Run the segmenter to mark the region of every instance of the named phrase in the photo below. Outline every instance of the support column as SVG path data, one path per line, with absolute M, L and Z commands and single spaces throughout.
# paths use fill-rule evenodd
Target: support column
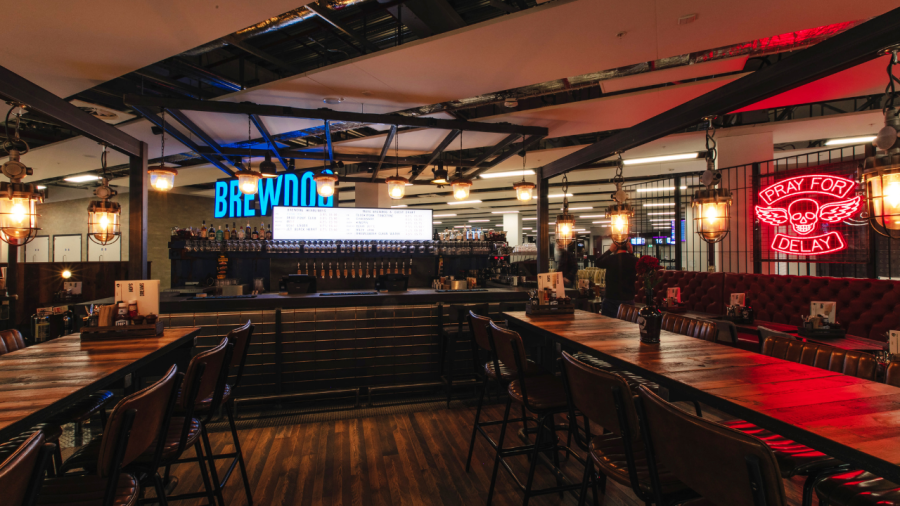
M 548 201 L 549 189 L 549 179 L 543 179 L 543 167 L 535 169 L 537 180 L 537 218 L 535 227 L 536 231 L 537 253 L 537 269 L 538 273 L 544 273 L 549 271 L 549 262 L 551 254 L 550 249 L 550 221 Z
M 140 156 L 130 156 L 129 189 L 129 274 L 130 279 L 148 279 L 148 194 L 149 184 L 148 163 L 148 145 L 144 142 L 140 142 Z
M 683 270 L 683 246 L 681 239 L 683 230 L 681 220 L 683 203 L 681 186 L 682 184 L 682 177 L 676 176 L 674 180 L 674 200 L 675 206 L 674 233 L 675 239 L 674 250 L 675 270 Z
M 521 215 L 517 213 L 503 214 L 503 228 L 506 233 L 507 245 L 511 247 L 517 246 L 523 242 L 523 231 L 522 229 L 523 223 Z
M 390 208 L 393 200 L 389 197 L 386 184 L 376 183 L 367 183 L 355 182 L 355 202 L 354 207 L 361 208 Z

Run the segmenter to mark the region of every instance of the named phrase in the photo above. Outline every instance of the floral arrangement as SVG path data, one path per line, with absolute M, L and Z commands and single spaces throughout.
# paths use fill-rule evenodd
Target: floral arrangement
M 661 272 L 663 269 L 658 259 L 654 256 L 645 255 L 640 257 L 635 267 L 637 275 L 643 279 L 645 291 L 646 303 L 653 306 L 653 297 L 654 289 L 661 281 Z

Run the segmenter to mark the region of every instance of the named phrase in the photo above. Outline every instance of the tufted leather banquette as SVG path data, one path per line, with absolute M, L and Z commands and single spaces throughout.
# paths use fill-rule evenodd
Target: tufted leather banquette
M 746 303 L 754 308 L 756 320 L 795 325 L 802 323 L 800 317 L 809 313 L 810 301 L 835 301 L 837 305 L 837 321 L 852 335 L 885 341 L 886 331 L 900 328 L 900 283 L 887 280 L 756 274 L 692 272 L 688 271 L 664 271 L 661 284 L 655 288 L 654 298 L 660 300 L 664 298 L 668 287 L 681 287 L 682 300 L 688 310 L 718 314 L 722 314 L 730 293 L 746 293 Z M 636 301 L 645 302 L 643 284 L 638 280 L 636 284 Z

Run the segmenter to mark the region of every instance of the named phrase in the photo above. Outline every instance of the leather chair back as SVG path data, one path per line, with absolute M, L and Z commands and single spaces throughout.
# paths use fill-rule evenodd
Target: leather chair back
M 19 350 L 20 349 L 24 349 L 26 346 L 25 342 L 20 332 L 16 329 L 0 330 L 0 355 Z
M 640 435 L 637 416 L 628 384 L 623 377 L 610 372 L 592 367 L 563 352 L 562 359 L 567 392 L 573 408 L 583 413 L 590 421 L 619 436 L 627 434 L 637 441 Z M 628 424 L 624 432 L 616 406 L 615 392 L 619 392 L 623 400 L 625 418 Z
M 177 394 L 177 367 L 173 365 L 159 381 L 122 399 L 114 408 L 109 417 L 103 433 L 98 461 L 98 472 L 100 476 L 115 476 L 118 468 L 128 464 L 148 450 L 153 442 L 162 439 L 162 431 L 166 424 L 173 396 Z M 133 412 L 133 421 L 129 428 L 126 422 L 129 412 Z M 123 431 L 128 433 L 127 439 L 123 438 Z M 124 448 L 120 447 L 122 441 L 126 441 Z
M 3 495 L 3 503 L 12 506 L 20 506 L 25 504 L 26 499 L 33 495 L 32 491 L 39 487 L 40 480 L 44 477 L 40 468 L 41 460 L 41 450 L 44 445 L 44 434 L 38 430 L 29 438 L 14 452 L 0 464 L 0 489 Z
M 240 383 L 249 350 L 249 347 L 254 329 L 252 322 L 249 319 L 245 324 L 230 331 L 227 335 L 228 342 L 232 345 L 231 367 L 235 375 L 234 383 L 231 388 L 236 388 Z
M 516 332 L 498 326 L 491 321 L 489 325 L 490 337 L 490 342 L 495 352 L 496 358 L 509 370 L 521 380 L 522 376 L 521 372 L 526 358 L 525 348 L 520 335 Z M 528 405 L 526 392 L 524 396 L 526 405 Z
M 900 387 L 900 361 L 892 360 L 888 365 L 886 369 L 885 378 L 885 383 L 894 386 Z
M 691 318 L 676 314 L 668 313 L 664 313 L 662 320 L 662 329 L 667 331 L 700 339 L 712 342 L 716 342 L 718 335 L 718 330 L 714 322 Z
M 620 304 L 617 314 L 617 318 L 622 320 L 629 321 L 633 323 L 637 323 L 638 318 L 639 308 L 635 306 L 627 304 Z
M 701 495 L 710 503 L 733 506 L 754 506 L 760 504 L 771 506 L 783 506 L 787 503 L 778 465 L 773 452 L 765 443 L 755 437 L 688 413 L 660 398 L 644 386 L 639 386 L 641 416 L 647 448 L 652 454 L 650 465 L 662 465 L 683 483 Z M 757 463 L 759 471 L 756 488 L 766 501 L 755 502 L 751 482 L 753 473 L 748 471 L 751 462 Z
M 491 319 L 487 317 L 477 315 L 475 312 L 470 310 L 468 316 L 470 332 L 472 333 L 475 343 L 480 349 L 490 353 L 492 352 L 492 347 L 490 341 L 488 326 L 491 322 Z
M 224 385 L 219 385 L 224 377 L 223 370 L 230 359 L 229 352 L 228 340 L 226 336 L 217 346 L 199 353 L 192 358 L 186 371 L 182 392 L 180 408 L 186 411 L 203 400 L 218 393 L 220 400 L 222 392 L 216 390 L 224 390 Z M 218 409 L 218 401 L 214 399 L 216 405 L 211 409 Z M 196 397 L 191 398 L 191 392 L 196 391 Z
M 763 342 L 762 353 L 769 356 L 816 367 L 868 380 L 874 380 L 877 369 L 877 362 L 873 356 L 863 352 L 849 351 L 825 345 L 808 342 L 803 342 L 795 339 L 778 336 L 770 336 Z

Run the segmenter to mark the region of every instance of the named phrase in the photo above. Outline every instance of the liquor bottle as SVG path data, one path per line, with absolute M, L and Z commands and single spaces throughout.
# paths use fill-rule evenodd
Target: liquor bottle
M 224 235 L 222 230 L 221 225 L 220 225 L 216 232 L 216 235 L 215 240 L 219 242 L 223 241 Z
M 237 240 L 238 238 L 238 229 L 235 222 L 233 222 L 231 232 L 231 239 L 233 240 Z
M 251 240 L 252 238 L 252 233 L 250 223 L 248 222 L 246 227 L 245 230 L 245 239 L 247 240 Z
M 223 240 L 227 241 L 230 240 L 231 232 L 226 222 L 225 229 L 223 235 Z
M 260 225 L 259 232 L 259 238 L 260 240 L 264 240 L 266 239 L 265 234 L 265 223 L 261 223 Z
M 251 237 L 252 240 L 257 240 L 259 239 L 258 232 L 254 226 Z
M 239 240 L 243 240 L 246 238 L 245 233 L 245 231 L 243 227 L 238 227 L 236 228 L 237 232 L 237 239 Z
M 205 224 L 205 220 L 203 220 L 202 226 L 200 230 L 200 238 L 203 239 L 207 239 L 207 229 Z
M 308 260 L 305 264 L 305 273 L 308 275 L 310 275 Z
M 208 236 L 207 236 L 210 241 L 215 241 L 216 239 L 215 227 L 213 223 L 212 222 L 208 230 Z
M 297 268 L 297 273 L 298 275 L 302 275 L 303 273 L 300 268 L 300 264 L 298 261 Z
M 273 234 L 272 236 L 271 225 L 270 223 L 268 226 L 267 224 L 266 235 L 266 240 L 272 240 Z

